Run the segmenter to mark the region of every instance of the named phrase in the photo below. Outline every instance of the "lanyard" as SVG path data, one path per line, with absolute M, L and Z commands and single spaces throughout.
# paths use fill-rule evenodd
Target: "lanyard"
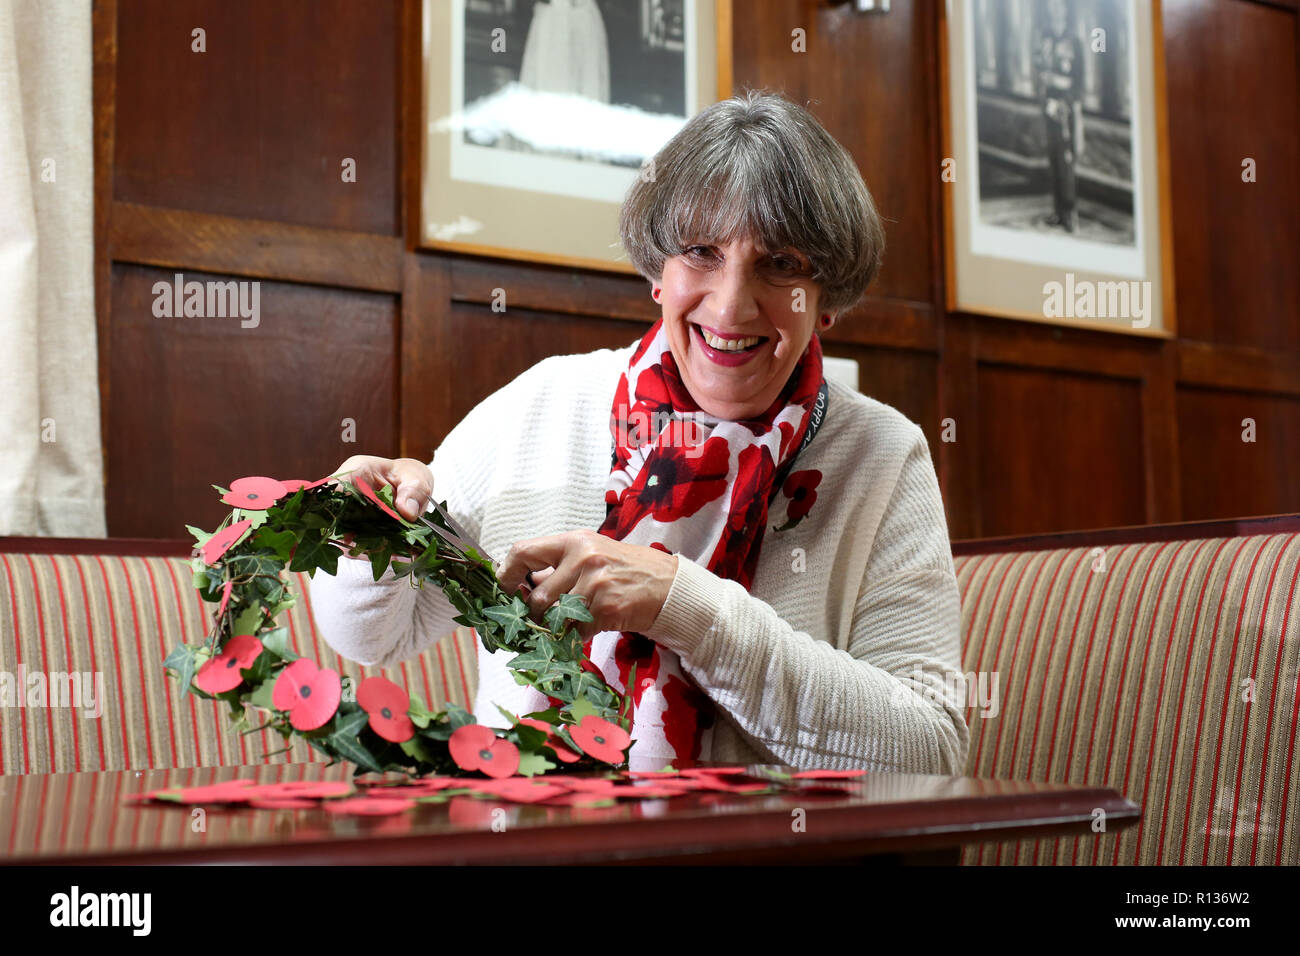
M 819 388 L 816 401 L 811 411 L 808 427 L 799 448 L 777 475 L 773 482 L 769 497 L 769 505 L 790 473 L 798 456 L 810 443 L 824 420 L 828 407 L 828 385 L 824 378 Z

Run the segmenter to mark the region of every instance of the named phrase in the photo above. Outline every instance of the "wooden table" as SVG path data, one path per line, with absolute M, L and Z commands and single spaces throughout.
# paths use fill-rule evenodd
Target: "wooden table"
M 434 864 L 821 863 L 832 862 L 957 863 L 961 845 L 997 839 L 1067 835 L 1090 839 L 1094 810 L 1104 809 L 1108 831 L 1137 822 L 1140 809 L 1112 790 L 1098 787 L 917 775 L 869 774 L 852 782 L 852 793 L 831 795 L 700 793 L 593 808 L 511 804 L 498 798 L 456 797 L 390 817 L 347 817 L 323 811 L 204 807 L 203 820 L 187 805 L 138 804 L 125 800 L 128 795 L 156 788 L 205 784 L 242 777 L 259 781 L 350 779 L 346 766 L 276 765 L 178 770 L 94 772 L 0 777 L 0 863 L 122 864 L 233 863 L 348 864 Z M 802 833 L 794 826 L 802 809 Z

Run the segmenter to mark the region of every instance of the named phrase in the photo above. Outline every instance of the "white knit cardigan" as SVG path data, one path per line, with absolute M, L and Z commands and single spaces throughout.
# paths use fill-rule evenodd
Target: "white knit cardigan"
M 897 410 L 831 380 L 826 420 L 794 468 L 822 471 L 814 505 L 800 524 L 780 534 L 789 501 L 779 492 L 773 503 L 751 592 L 680 555 L 676 577 L 649 637 L 680 655 L 685 670 L 717 705 L 719 719 L 708 760 L 957 775 L 965 771 L 969 741 L 959 643 L 959 595 L 940 491 L 923 431 Z M 624 348 L 546 358 L 480 403 L 447 436 L 432 460 L 436 496 L 498 562 L 516 540 L 601 525 L 611 450 L 608 422 L 615 389 L 636 342 Z M 455 611 L 436 587 L 413 589 L 390 573 L 376 583 L 365 560 L 340 560 L 337 577 L 318 572 L 310 585 L 314 613 L 325 640 L 343 656 L 364 665 L 390 666 L 420 654 L 454 630 Z M 492 727 L 507 725 L 494 703 L 520 715 L 548 706 L 535 690 L 518 685 L 505 666 L 512 653 L 490 654 L 480 645 L 476 718 Z

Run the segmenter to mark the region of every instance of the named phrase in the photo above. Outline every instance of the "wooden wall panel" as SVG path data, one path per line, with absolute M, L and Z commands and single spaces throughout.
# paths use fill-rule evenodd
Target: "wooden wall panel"
M 206 484 L 250 472 L 317 474 L 356 451 L 428 459 L 440 439 L 473 404 L 546 355 L 628 344 L 658 315 L 642 278 L 417 250 L 420 131 L 420 0 L 191 0 L 97 0 L 95 14 L 96 258 L 110 531 L 116 535 L 179 534 L 181 523 L 212 523 L 220 511 Z M 886 264 L 865 305 L 826 335 L 826 352 L 859 360 L 863 391 L 919 422 L 930 440 L 953 538 L 1299 511 L 1295 451 L 1300 445 L 1300 132 L 1297 4 L 1263 0 L 1165 0 L 1179 339 L 1168 342 L 946 312 L 941 250 L 938 6 L 928 0 L 894 0 L 890 14 L 864 15 L 811 0 L 733 0 L 734 86 L 773 88 L 808 106 L 852 153 L 887 219 Z M 154 320 L 151 287 L 156 279 L 200 270 L 262 280 L 263 330 L 232 330 L 230 320 Z M 1257 418 L 1260 441 L 1247 450 L 1238 441 L 1241 417 Z M 233 381 L 245 385 L 229 409 L 208 397 Z M 358 442 L 344 448 L 337 422 L 357 418 Z M 1241 158 L 1258 161 L 1259 182 L 1241 183 Z M 342 157 L 358 159 L 358 182 L 341 182 Z M 190 30 L 206 29 L 207 53 L 192 53 Z M 940 441 L 945 417 L 957 424 L 957 442 Z M 806 53 L 790 49 L 795 28 L 805 30 Z M 489 309 L 497 288 L 506 293 L 508 312 Z
M 855 360 L 859 366 L 859 389 L 862 393 L 897 409 L 922 428 L 930 442 L 933 459 L 938 460 L 939 425 L 937 380 L 938 364 L 937 355 L 924 351 L 862 347 L 833 341 L 823 341 L 824 354 Z
M 1180 460 L 1184 517 L 1188 520 L 1233 515 L 1257 515 L 1300 512 L 1300 397 L 1185 387 L 1178 390 L 1177 406 L 1181 437 Z M 1246 419 L 1254 420 L 1254 442 L 1243 441 Z
M 135 537 L 185 537 L 185 523 L 212 528 L 228 510 L 209 486 L 247 475 L 316 479 L 329 472 L 354 453 L 397 454 L 395 395 L 396 299 L 391 295 L 269 282 L 260 283 L 260 324 L 244 329 L 239 318 L 154 316 L 154 283 L 173 281 L 172 272 L 121 264 L 113 268 L 113 327 L 107 363 L 113 386 L 105 415 L 111 442 L 107 463 L 109 535 Z M 223 281 L 233 277 L 185 272 L 186 281 Z M 355 420 L 355 443 L 344 442 L 344 418 Z
M 1297 68 L 1297 17 L 1295 11 L 1242 0 L 1181 0 L 1164 4 L 1175 266 L 1179 336 L 1221 344 L 1300 352 L 1300 75 Z M 1257 181 L 1242 182 L 1243 159 L 1255 159 Z
M 362 232 L 393 234 L 398 231 L 398 0 L 257 0 L 131 0 L 120 5 L 117 54 L 115 198 L 135 203 Z M 191 33 L 196 27 L 205 30 L 206 53 L 193 52 Z M 342 181 L 342 159 L 356 159 L 356 182 Z
M 862 16 L 845 7 L 833 9 L 799 0 L 744 0 L 737 4 L 734 28 L 734 86 L 773 89 L 810 108 L 830 133 L 843 143 L 855 159 L 886 223 L 887 247 L 884 267 L 871 292 L 872 298 L 906 300 L 928 311 L 935 304 L 939 278 L 937 188 L 939 172 L 935 46 L 936 6 L 930 2 L 895 0 L 888 15 Z M 793 51 L 793 30 L 805 30 L 806 52 Z
M 980 452 L 979 478 L 985 534 L 1035 533 L 1061 529 L 1084 529 L 1143 523 L 1145 514 L 1140 385 L 1135 381 L 1051 370 L 985 365 L 978 368 L 979 415 L 977 436 L 958 432 L 958 441 L 976 439 Z
M 547 356 L 586 352 L 601 348 L 622 348 L 634 342 L 647 330 L 648 324 L 617 319 L 559 315 L 516 307 L 498 313 L 483 305 L 453 304 L 443 317 L 444 345 L 436 361 L 448 388 L 443 389 L 442 421 L 455 424 L 480 401 Z

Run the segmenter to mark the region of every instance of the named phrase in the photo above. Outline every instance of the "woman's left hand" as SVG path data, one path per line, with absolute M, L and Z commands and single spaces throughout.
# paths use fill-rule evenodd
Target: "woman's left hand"
M 535 619 L 539 619 L 566 592 L 582 596 L 595 621 L 575 623 L 583 640 L 601 631 L 645 632 L 652 626 L 664 604 L 676 574 L 677 556 L 650 547 L 625 543 L 592 530 L 581 530 L 523 540 L 512 545 L 497 575 L 507 595 L 518 591 L 528 573 L 554 569 L 548 575 L 533 574 L 535 586 L 523 597 Z

